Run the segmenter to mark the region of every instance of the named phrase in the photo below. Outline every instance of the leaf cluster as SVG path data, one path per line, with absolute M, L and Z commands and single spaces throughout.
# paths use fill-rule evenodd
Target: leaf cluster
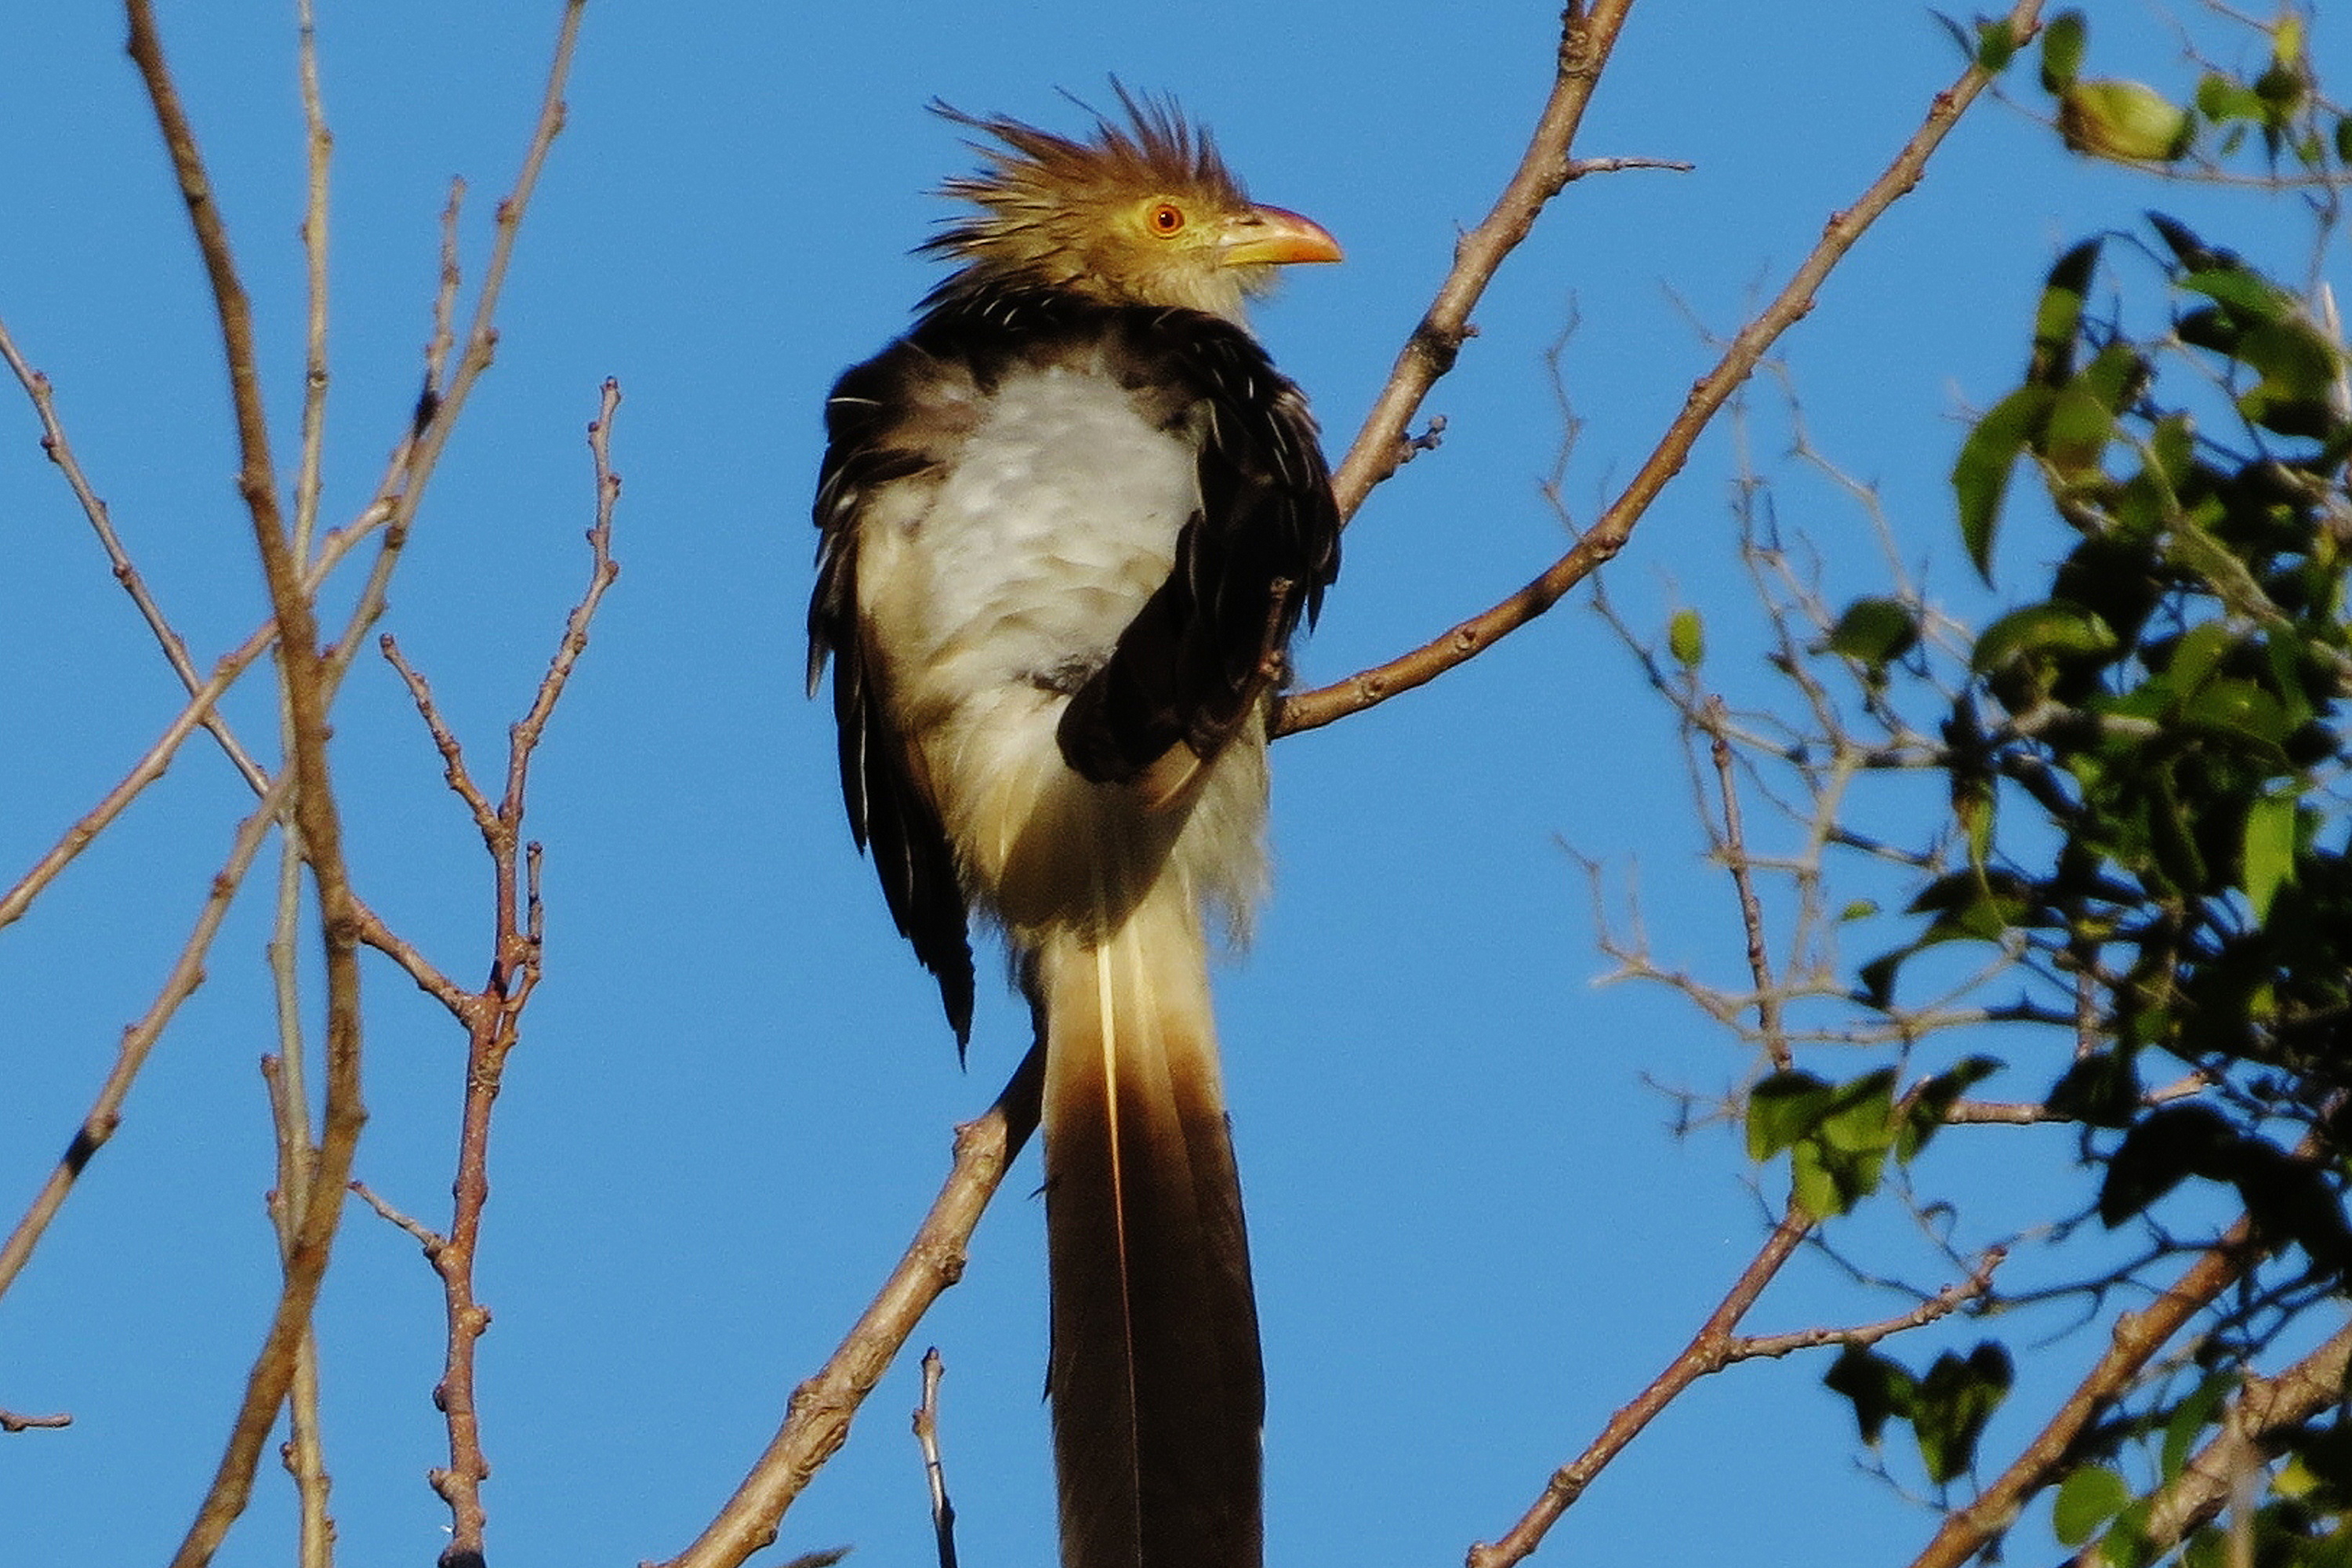
M 1890 1014 L 1920 956 L 1948 943 L 1989 944 L 2041 982 L 2045 1005 L 2020 1012 L 2064 1047 L 2039 1114 L 2076 1125 L 2095 1215 L 2106 1228 L 2142 1224 L 2162 1251 L 2173 1194 L 2202 1190 L 2247 1217 L 2255 1247 L 2289 1262 L 2216 1315 L 2184 1364 L 2186 1391 L 2158 1379 L 2063 1463 L 2053 1525 L 2062 1542 L 2113 1564 L 2223 1562 L 2231 1547 L 2210 1508 L 2158 1530 L 2159 1510 L 2197 1489 L 2183 1467 L 2219 1436 L 2233 1393 L 2261 1351 L 2305 1309 L 2341 1296 L 2352 1267 L 2347 1151 L 2352 1148 L 2352 841 L 2343 796 L 2352 658 L 2346 582 L 2352 566 L 2352 415 L 2344 344 L 2305 301 L 2248 262 L 2158 214 L 2147 245 L 2168 307 L 2165 331 L 2135 335 L 2096 309 L 2112 239 L 2074 246 L 2048 272 L 2021 383 L 1974 424 L 1952 470 L 1960 540 L 1990 582 L 2005 505 L 2028 474 L 2073 538 L 2040 597 L 2003 614 L 1972 639 L 1964 678 L 1945 695 L 1937 758 L 1965 861 L 1916 890 L 1908 941 L 1859 967 L 1858 1000 Z M 1934 1079 L 1901 1103 L 1885 1068 L 1839 1087 L 1781 1072 L 1758 1085 L 1748 1119 L 1752 1155 L 1790 1152 L 1797 1200 L 1817 1216 L 1843 1212 L 1874 1186 L 1883 1158 L 1924 1145 Z M 1874 1350 L 1850 1344 L 1828 1376 L 1874 1444 L 1889 1419 L 1912 1426 L 1928 1477 L 1940 1484 L 1966 1473 L 1986 1420 L 2010 1387 L 2008 1353 L 1990 1341 L 1916 1373 Z M 2264 1434 L 2253 1454 L 2277 1471 L 2244 1520 L 2261 1563 L 2352 1562 L 2342 1516 L 2352 1497 L 2352 1441 L 2339 1388 L 2329 1410 Z M 1876 597 L 1850 607 L 1827 644 L 1876 689 L 1906 672 L 1917 618 Z M 2157 1485 L 2143 1491 L 2116 1462 L 2127 1448 L 2147 1450 Z
M 2117 1226 L 2189 1178 L 2231 1184 L 2270 1232 L 2304 1247 L 2314 1268 L 2338 1274 L 2352 1264 L 2335 1163 L 2280 1147 L 2273 1134 L 2310 1138 L 2332 1152 L 2352 1060 L 2352 874 L 2336 788 L 2347 760 L 2340 710 L 2352 677 L 2345 595 L 2352 543 L 2345 351 L 2292 293 L 2177 222 L 2152 216 L 2172 311 L 2168 337 L 2137 342 L 2085 309 L 2101 266 L 2101 240 L 2074 247 L 2048 274 L 2023 383 L 1989 410 L 1966 440 L 1952 473 L 1963 543 L 1990 578 L 2001 506 L 2017 471 L 2029 466 L 2076 541 L 2052 575 L 2048 595 L 2004 614 L 1978 636 L 1943 729 L 1945 773 L 1969 862 L 1920 890 L 1911 908 L 1927 921 L 1911 942 L 1862 969 L 1864 998 L 1888 1005 L 1905 964 L 1928 947 L 1958 940 L 2010 943 L 2039 956 L 2072 994 L 2077 1051 L 2047 1096 L 2053 1112 L 2124 1136 L 2098 1149 L 2100 1218 Z M 2160 396 L 2159 372 L 2223 393 L 2235 431 L 2209 436 L 2189 405 Z M 2150 1106 L 2145 1063 L 2197 1073 L 2214 1091 L 2190 1105 Z M 2009 849 L 1998 824 L 2004 809 L 2026 815 L 2030 852 Z

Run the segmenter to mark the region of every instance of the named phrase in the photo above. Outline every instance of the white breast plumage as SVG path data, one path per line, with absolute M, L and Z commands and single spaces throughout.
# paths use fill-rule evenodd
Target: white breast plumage
M 1124 389 L 1100 373 L 1058 364 L 1011 374 L 975 411 L 977 422 L 919 514 L 897 520 L 898 568 L 912 580 L 877 589 L 868 605 L 879 614 L 886 598 L 907 613 L 934 697 L 951 700 L 1007 681 L 1065 686 L 1103 662 L 1119 633 L 1171 570 L 1178 531 L 1199 504 L 1195 451 L 1182 437 L 1147 424 Z

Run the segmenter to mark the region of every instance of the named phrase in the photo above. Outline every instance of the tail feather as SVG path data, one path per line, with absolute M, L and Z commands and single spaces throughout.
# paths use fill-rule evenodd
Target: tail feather
M 1169 880 L 1100 937 L 1058 936 L 1043 944 L 1034 973 L 1048 1029 L 1044 1114 L 1053 1323 L 1049 1385 L 1054 1405 L 1064 1568 L 1257 1568 L 1261 1561 L 1260 1483 L 1264 1384 L 1238 1180 L 1224 1112 L 1199 919 Z

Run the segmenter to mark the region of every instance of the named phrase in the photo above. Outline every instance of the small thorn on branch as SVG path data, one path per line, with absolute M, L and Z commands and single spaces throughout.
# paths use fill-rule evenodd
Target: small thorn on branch
M 1405 437 L 1402 441 L 1399 467 L 1423 453 L 1436 450 L 1441 444 L 1447 426 L 1447 416 L 1433 415 L 1420 433 Z

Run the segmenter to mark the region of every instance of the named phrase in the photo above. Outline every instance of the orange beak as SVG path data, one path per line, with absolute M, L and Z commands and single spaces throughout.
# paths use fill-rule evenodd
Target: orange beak
M 1342 248 L 1327 230 L 1304 216 L 1277 206 L 1257 205 L 1228 224 L 1221 258 L 1226 265 L 1251 266 L 1307 262 L 1335 262 L 1343 259 Z

